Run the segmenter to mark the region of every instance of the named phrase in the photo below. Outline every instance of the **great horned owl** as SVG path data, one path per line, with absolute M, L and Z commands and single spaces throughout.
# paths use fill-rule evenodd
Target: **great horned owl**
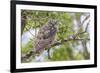
M 45 50 L 45 48 L 49 48 L 52 44 L 55 38 L 55 37 L 57 30 L 57 26 L 56 25 L 58 24 L 57 20 L 52 20 L 54 19 L 50 20 L 46 23 L 46 24 L 41 27 L 40 28 L 40 29 L 36 37 L 35 50 L 36 53 L 39 54 Z

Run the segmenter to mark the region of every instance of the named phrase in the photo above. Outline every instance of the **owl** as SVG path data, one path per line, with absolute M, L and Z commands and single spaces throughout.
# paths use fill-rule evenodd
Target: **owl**
M 38 55 L 43 52 L 46 48 L 50 48 L 53 43 L 55 39 L 55 36 L 57 32 L 57 24 L 58 24 L 57 20 L 50 19 L 46 24 L 39 28 L 41 29 L 38 31 L 37 37 L 36 35 L 35 49 L 36 54 L 38 54 Z

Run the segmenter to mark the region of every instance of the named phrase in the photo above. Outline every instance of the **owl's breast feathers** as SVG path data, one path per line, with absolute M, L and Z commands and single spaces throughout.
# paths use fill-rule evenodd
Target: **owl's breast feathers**
M 37 53 L 38 52 L 39 53 L 45 49 L 45 48 L 50 47 L 55 38 L 56 32 L 57 31 L 56 27 L 53 26 L 43 25 L 40 29 L 36 38 L 37 39 L 35 47 Z

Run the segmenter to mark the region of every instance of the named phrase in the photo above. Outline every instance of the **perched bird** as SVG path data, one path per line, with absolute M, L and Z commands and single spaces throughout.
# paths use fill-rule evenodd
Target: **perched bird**
M 46 48 L 50 48 L 53 43 L 55 39 L 55 36 L 57 32 L 57 24 L 58 24 L 57 20 L 50 19 L 48 22 L 41 27 L 40 26 L 40 31 L 39 29 L 38 33 L 36 37 L 35 46 L 33 50 L 29 52 L 25 55 L 22 55 L 21 60 L 22 62 L 27 61 L 29 61 L 31 56 L 33 56 L 33 57 L 37 55 L 40 55 Z
M 38 54 L 42 53 L 45 49 L 46 48 L 50 48 L 51 44 L 52 45 L 55 38 L 55 37 L 57 30 L 57 24 L 58 24 L 57 20 L 50 19 L 46 24 L 39 28 L 41 29 L 38 31 L 37 37 L 36 35 L 35 49 L 36 54 Z

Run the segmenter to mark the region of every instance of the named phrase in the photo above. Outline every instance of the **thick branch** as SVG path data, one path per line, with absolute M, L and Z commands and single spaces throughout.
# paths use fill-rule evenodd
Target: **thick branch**
M 72 35 L 73 36 L 75 37 L 73 38 L 67 38 L 69 39 L 65 38 L 64 40 L 54 42 L 51 46 L 52 47 L 63 44 L 64 43 L 70 41 L 78 41 L 87 40 L 91 40 L 89 38 L 85 38 L 85 39 L 82 38 L 78 39 L 76 38 L 78 35 L 86 33 L 89 23 L 90 22 L 88 22 L 86 27 L 84 31 L 82 32 L 80 32 L 76 34 Z M 24 56 L 22 56 L 22 60 L 25 60 L 29 58 L 30 56 L 35 55 L 35 52 L 34 51 L 30 51 L 29 53 Z M 90 16 L 91 15 L 87 16 L 81 24 L 83 25 L 86 20 L 90 17 Z M 30 31 L 31 35 L 33 34 L 31 33 Z M 27 27 L 26 29 L 28 30 Z

